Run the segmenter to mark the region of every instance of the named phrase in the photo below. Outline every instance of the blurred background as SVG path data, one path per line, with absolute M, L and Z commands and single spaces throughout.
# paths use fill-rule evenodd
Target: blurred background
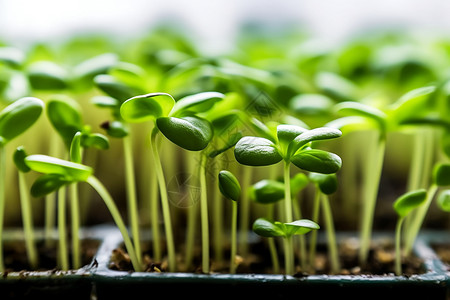
M 241 24 L 251 21 L 258 21 L 270 26 L 280 26 L 292 23 L 318 38 L 323 38 L 332 43 L 341 41 L 373 27 L 400 28 L 432 34 L 450 31 L 450 19 L 448 15 L 450 8 L 450 2 L 443 0 L 400 0 L 394 1 L 384 0 L 378 1 L 338 0 L 299 1 L 291 0 L 251 0 L 247 1 L 229 0 L 204 1 L 198 0 L 185 1 L 179 0 L 86 0 L 68 1 L 46 0 L 35 1 L 25 0 L 0 0 L 0 39 L 19 44 L 41 41 L 66 39 L 73 34 L 92 32 L 106 33 L 116 38 L 136 37 L 143 34 L 151 27 L 162 22 L 174 22 L 180 24 L 200 42 L 213 51 L 223 50 L 230 46 L 229 40 L 237 34 Z

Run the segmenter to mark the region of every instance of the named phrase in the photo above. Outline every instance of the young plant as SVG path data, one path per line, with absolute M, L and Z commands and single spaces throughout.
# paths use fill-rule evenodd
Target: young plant
M 30 171 L 30 168 L 25 164 L 24 160 L 27 155 L 23 147 L 18 147 L 14 153 L 13 158 L 15 164 L 18 171 L 19 186 L 21 207 L 22 219 L 24 231 L 26 250 L 31 269 L 35 270 L 38 266 L 39 261 L 38 254 L 36 247 L 34 231 L 33 227 L 33 218 L 31 202 L 29 196 L 29 190 L 27 186 L 25 177 L 25 173 Z
M 292 236 L 297 235 L 303 235 L 313 230 L 317 230 L 321 227 L 316 223 L 307 219 L 302 219 L 291 222 L 282 223 L 277 221 L 273 222 L 263 218 L 258 218 L 253 224 L 253 231 L 259 235 L 266 237 L 284 237 L 285 261 L 285 273 L 289 275 L 294 274 L 294 258 L 290 250 L 292 247 Z
M 126 226 L 112 197 L 104 186 L 93 174 L 93 169 L 85 165 L 44 155 L 30 155 L 25 158 L 26 165 L 32 170 L 43 174 L 35 181 L 31 188 L 31 194 L 36 197 L 40 197 L 59 189 L 64 186 L 78 182 L 86 182 L 100 195 L 111 214 L 113 219 L 121 233 L 124 241 L 125 246 L 135 271 L 141 271 L 142 268 L 138 261 L 134 246 L 128 233 Z
M 445 212 L 450 212 L 450 190 L 445 190 L 440 193 L 438 198 L 437 199 L 437 204 L 440 209 Z
M 338 182 L 336 174 L 327 174 L 311 173 L 309 176 L 310 180 L 316 185 L 316 194 L 315 201 L 313 205 L 313 221 L 318 222 L 319 212 L 321 206 L 326 227 L 328 246 L 328 251 L 331 264 L 331 272 L 335 274 L 339 272 L 340 268 L 337 243 L 335 234 L 333 216 L 332 214 L 328 195 L 335 193 L 338 187 Z M 314 267 L 317 232 L 313 232 L 311 236 L 310 249 L 310 263 L 312 267 Z
M 397 214 L 398 218 L 395 233 L 395 273 L 398 277 L 402 274 L 401 261 L 401 239 L 402 225 L 405 218 L 408 215 L 415 209 L 423 204 L 427 197 L 427 191 L 424 189 L 420 189 L 422 190 L 412 191 L 407 193 L 401 196 L 394 202 L 393 207 Z
M 169 206 L 166 185 L 158 148 L 157 139 L 158 133 L 162 132 L 167 139 L 184 149 L 192 151 L 199 151 L 205 149 L 211 140 L 213 135 L 211 124 L 206 120 L 196 115 L 208 110 L 218 101 L 223 99 L 224 95 L 216 92 L 205 92 L 185 97 L 176 102 L 172 96 L 166 93 L 151 93 L 130 98 L 121 105 L 120 112 L 123 119 L 128 122 L 142 122 L 151 121 L 155 124 L 151 134 L 151 144 L 155 165 L 155 170 L 159 185 L 168 252 L 169 270 L 175 272 L 175 252 Z M 206 155 L 201 153 L 200 171 L 201 198 L 202 246 L 202 268 L 205 273 L 209 272 L 209 242 L 205 169 Z
M 6 171 L 6 146 L 10 141 L 23 133 L 35 123 L 41 114 L 44 106 L 43 102 L 39 99 L 31 97 L 26 97 L 18 100 L 9 105 L 0 112 L 0 236 L 3 236 L 4 213 L 5 207 L 5 200 L 6 193 L 5 189 Z M 3 241 L 0 237 L 0 272 L 4 272 L 5 268 L 3 256 Z
M 406 233 L 405 244 L 405 252 L 408 256 L 411 253 L 413 246 L 424 220 L 430 206 L 439 188 L 439 187 L 450 186 L 450 163 L 439 163 L 435 165 L 433 170 L 432 183 L 428 189 L 426 199 L 424 204 L 416 210 L 415 214 L 412 215 L 412 218 L 409 224 L 409 229 Z
M 235 147 L 235 156 L 237 161 L 243 165 L 256 166 L 265 166 L 275 164 L 283 160 L 284 162 L 284 220 L 288 223 L 293 222 L 293 217 L 290 182 L 290 166 L 291 162 L 299 168 L 306 171 L 329 174 L 337 172 L 340 168 L 342 163 L 340 157 L 335 154 L 322 150 L 310 148 L 313 141 L 317 141 L 336 138 L 341 136 L 341 132 L 336 129 L 323 127 L 310 130 L 294 125 L 278 125 L 276 137 L 267 133 L 267 138 L 249 136 L 241 138 Z M 293 249 L 288 249 L 288 258 L 293 256 Z
M 233 274 L 236 272 L 236 248 L 237 222 L 237 218 L 238 208 L 237 204 L 240 197 L 241 192 L 241 188 L 239 183 L 236 177 L 230 172 L 226 170 L 221 170 L 218 175 L 218 182 L 220 191 L 224 197 L 232 201 L 231 231 L 231 246 L 230 269 L 230 273 Z

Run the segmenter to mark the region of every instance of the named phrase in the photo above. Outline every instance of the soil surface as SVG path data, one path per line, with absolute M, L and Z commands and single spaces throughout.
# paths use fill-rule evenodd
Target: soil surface
M 357 239 L 353 238 L 349 238 L 342 241 L 339 247 L 339 253 L 341 268 L 339 274 L 344 275 L 359 275 L 363 274 L 372 275 L 385 275 L 394 276 L 394 265 L 395 255 L 393 242 L 389 239 L 383 240 L 378 240 L 372 246 L 369 253 L 368 263 L 364 266 L 359 266 L 358 257 L 359 244 Z M 268 274 L 273 273 L 272 263 L 269 251 L 265 243 L 261 241 L 250 246 L 249 253 L 246 257 L 237 256 L 236 261 L 238 264 L 237 273 L 249 273 Z M 305 268 L 303 271 L 298 264 L 299 259 L 297 254 L 296 276 L 300 277 L 315 274 L 330 274 L 330 264 L 328 259 L 327 250 L 325 245 L 318 245 L 317 250 L 314 268 Z M 133 270 L 130 259 L 123 246 L 113 250 L 110 261 L 109 269 L 132 272 Z M 403 258 L 402 266 L 404 275 L 409 276 L 415 274 L 420 274 L 425 272 L 421 259 L 413 256 Z M 156 262 L 151 259 L 150 251 L 145 251 L 143 254 L 146 272 L 165 272 L 167 265 L 167 261 Z M 177 257 L 179 271 L 197 273 L 201 273 L 201 263 L 200 250 L 198 249 L 191 268 L 187 268 L 183 264 L 183 257 Z M 224 250 L 224 263 L 219 263 L 213 259 L 211 261 L 211 273 L 228 273 L 229 267 L 227 260 L 229 260 L 229 250 Z M 280 268 L 280 273 L 283 273 L 283 260 L 281 248 L 278 250 Z
M 10 272 L 42 271 L 47 271 L 52 270 L 55 272 L 59 271 L 57 264 L 57 243 L 55 242 L 49 246 L 45 245 L 44 241 L 39 241 L 37 244 L 37 248 L 39 259 L 39 265 L 37 269 L 32 269 L 29 264 L 28 261 L 25 245 L 23 241 L 14 241 L 16 242 L 6 241 L 4 245 L 5 272 L 2 276 L 6 276 Z M 100 243 L 98 240 L 90 239 L 83 239 L 81 242 L 81 253 L 82 265 L 87 265 L 91 263 L 93 258 L 96 253 Z M 72 254 L 69 253 L 69 260 Z

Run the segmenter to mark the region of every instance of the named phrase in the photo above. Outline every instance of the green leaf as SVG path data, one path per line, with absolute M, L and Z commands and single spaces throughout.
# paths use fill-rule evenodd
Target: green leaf
M 64 180 L 72 182 L 79 181 L 86 181 L 87 179 L 93 172 L 92 168 L 84 165 L 60 159 L 44 155 L 31 155 L 25 158 L 25 163 L 34 171 L 46 174 L 57 174 L 63 176 Z
M 119 121 L 115 121 L 109 122 L 111 121 L 107 121 L 101 124 L 101 128 L 105 129 L 108 135 L 112 137 L 118 138 L 122 138 L 128 135 L 129 133 L 127 126 L 123 123 Z
M 77 132 L 74 136 L 71 143 L 69 152 L 70 160 L 71 161 L 77 163 L 81 163 L 82 161 L 82 155 L 81 140 L 81 136 L 82 136 L 81 132 Z
M 311 173 L 310 172 L 309 177 L 312 181 L 316 183 L 321 192 L 328 195 L 333 193 L 337 191 L 338 186 L 338 182 L 336 174 L 327 174 L 315 173 Z
M 351 101 L 346 101 L 348 102 L 343 102 L 336 105 L 336 111 L 339 113 L 351 116 L 359 116 L 371 119 L 375 121 L 379 125 L 380 130 L 385 131 L 387 127 L 387 115 L 382 111 L 376 108 L 359 102 Z
M 300 219 L 302 220 L 298 220 L 288 223 L 284 223 L 285 228 L 286 236 L 298 235 L 302 235 L 307 233 L 311 231 L 312 230 L 316 230 L 321 229 L 319 225 L 313 221 L 306 219 Z
M 44 103 L 39 99 L 32 97 L 26 97 L 18 100 L 9 105 L 0 112 L 0 136 L 4 144 L 18 136 L 24 132 L 36 122 L 40 115 L 44 107 Z
M 32 64 L 29 68 L 28 73 L 28 77 L 31 85 L 33 89 L 42 90 L 55 90 L 64 89 L 68 87 L 66 71 L 56 64 L 50 61 L 40 61 Z
M 110 75 L 101 74 L 94 77 L 94 81 L 97 87 L 109 96 L 110 96 L 122 102 L 136 95 L 139 91 L 121 82 L 114 77 Z
M 311 129 L 299 135 L 289 144 L 287 154 L 289 158 L 296 153 L 300 148 L 313 141 L 331 139 L 339 137 L 342 135 L 342 132 L 338 129 L 326 127 L 321 127 L 319 128 Z
M 411 211 L 419 206 L 424 203 L 425 200 L 427 195 L 427 191 L 425 189 L 421 189 L 419 190 L 413 191 L 406 193 L 398 198 L 395 202 L 394 201 L 393 207 L 397 214 L 402 218 L 408 215 Z
M 58 174 L 44 174 L 36 179 L 31 188 L 31 195 L 34 197 L 42 197 L 53 192 L 57 190 L 61 187 L 72 182 L 66 180 L 65 176 Z
M 402 120 L 406 120 L 418 115 L 422 115 L 427 112 L 431 110 L 432 106 L 428 103 L 431 98 L 431 95 L 435 92 L 436 88 L 433 86 L 428 86 L 415 89 L 409 92 L 404 95 L 390 107 L 391 111 L 390 116 L 394 122 L 400 123 Z
M 261 236 L 266 237 L 272 237 L 285 236 L 285 233 L 280 226 L 275 225 L 274 223 L 264 218 L 258 218 L 253 224 L 252 229 L 255 233 Z
M 315 149 L 310 149 L 308 150 L 303 150 L 298 153 L 291 158 L 291 162 L 299 168 L 306 171 L 327 174 L 335 173 L 341 168 L 342 164 L 341 158 L 337 155 L 323 150 Z
M 188 96 L 185 97 L 176 102 L 171 112 L 170 111 L 170 116 L 176 116 L 183 112 L 187 110 L 198 113 L 200 112 L 204 112 L 212 108 L 216 102 L 222 100 L 225 96 L 224 94 L 216 92 L 204 92 Z
M 167 116 L 170 112 L 175 104 L 175 101 L 172 96 L 166 93 L 150 93 L 152 94 L 141 95 L 133 97 L 127 100 L 121 105 L 120 112 L 123 119 L 128 122 L 143 122 L 158 119 L 156 118 Z
M 264 138 L 247 136 L 240 139 L 238 143 L 236 144 L 234 152 L 236 160 L 241 164 L 245 165 L 254 166 L 265 166 L 274 164 L 280 162 L 282 158 L 277 149 L 274 143 L 269 140 Z
M 291 177 L 290 181 L 291 191 L 292 194 L 296 194 L 297 193 L 308 185 L 309 181 L 308 177 L 303 173 L 297 173 L 297 174 L 292 177 Z
M 157 124 L 158 128 L 165 137 L 177 145 L 187 150 L 194 151 L 198 151 L 206 148 L 213 136 L 213 130 L 211 125 L 207 120 L 193 116 L 189 116 L 180 118 L 170 117 L 157 118 Z
M 281 147 L 284 151 L 287 150 L 289 144 L 299 135 L 307 131 L 309 131 L 308 130 L 299 126 L 294 125 L 290 125 L 282 124 L 277 126 L 277 134 L 278 142 Z
M 290 100 L 289 105 L 292 110 L 297 113 L 305 115 L 309 115 L 330 114 L 331 110 L 334 105 L 334 101 L 328 97 L 320 94 L 301 94 L 296 96 Z
M 263 204 L 269 204 L 277 202 L 285 197 L 284 183 L 278 181 L 272 180 L 261 180 L 256 183 L 251 187 L 250 192 L 250 196 L 253 201 Z
M 439 163 L 434 167 L 433 172 L 433 181 L 436 185 L 441 186 L 446 186 L 450 185 L 450 164 L 448 163 Z
M 47 114 L 50 121 L 54 129 L 56 130 L 63 140 L 67 148 L 69 148 L 71 143 L 74 136 L 78 131 L 82 131 L 83 127 L 81 108 L 77 102 L 71 98 L 63 96 L 58 96 L 58 98 L 55 98 L 49 101 L 47 105 Z
M 17 48 L 9 47 L 1 47 L 0 50 L 0 62 L 9 64 L 10 65 L 14 67 L 19 67 L 25 60 L 25 56 L 24 52 Z
M 450 190 L 445 190 L 440 193 L 438 198 L 437 199 L 437 204 L 439 208 L 446 212 L 450 212 Z
M 118 62 L 118 58 L 117 54 L 111 53 L 106 53 L 90 58 L 78 64 L 74 69 L 74 73 L 76 77 L 84 79 L 89 80 L 93 78 L 97 75 L 106 73 L 108 70 Z
M 114 109 L 115 108 L 120 107 L 120 101 L 114 98 L 109 96 L 99 95 L 100 96 L 95 96 L 91 99 L 91 103 L 99 107 L 106 108 L 110 108 Z
M 218 177 L 219 188 L 221 193 L 227 198 L 237 202 L 240 197 L 241 189 L 239 182 L 235 176 L 231 172 L 226 170 L 223 170 L 219 172 Z
M 109 149 L 110 143 L 109 145 L 109 141 L 107 137 L 101 134 L 97 133 L 91 133 L 87 134 L 83 134 L 81 138 L 81 144 L 84 148 L 88 148 L 93 147 L 97 149 L 104 150 Z
M 23 146 L 21 146 L 17 148 L 13 155 L 13 160 L 17 168 L 20 172 L 29 172 L 31 169 L 26 165 L 25 161 L 24 161 L 27 155 Z

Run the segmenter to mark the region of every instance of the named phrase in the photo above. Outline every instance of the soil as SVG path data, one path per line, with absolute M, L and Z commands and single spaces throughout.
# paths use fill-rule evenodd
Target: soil
M 27 271 L 47 271 L 58 272 L 59 270 L 57 266 L 57 246 L 56 242 L 50 247 L 45 245 L 44 241 L 40 241 L 36 244 L 39 258 L 39 265 L 37 269 L 32 269 L 28 262 L 25 245 L 23 241 L 7 241 L 4 245 L 4 249 L 5 271 L 2 276 L 6 276 L 11 272 L 20 272 L 25 275 Z M 96 253 L 100 243 L 98 240 L 90 239 L 83 239 L 81 242 L 81 256 L 82 265 L 87 265 L 91 263 L 93 258 Z M 69 253 L 69 259 L 71 254 Z
M 447 268 L 447 272 L 448 270 L 450 273 L 450 244 L 437 244 L 432 246 L 439 258 L 443 261 Z
M 339 248 L 339 254 L 341 266 L 340 275 L 385 275 L 394 276 L 394 263 L 395 257 L 393 241 L 389 239 L 383 240 L 378 240 L 371 248 L 369 254 L 368 262 L 364 267 L 359 266 L 358 257 L 359 244 L 356 238 L 350 238 L 342 241 Z M 268 274 L 272 273 L 272 268 L 270 254 L 264 242 L 261 241 L 250 246 L 249 253 L 246 257 L 237 256 L 236 260 L 239 264 L 237 269 L 237 273 L 245 274 L 245 273 Z M 329 263 L 326 246 L 324 245 L 318 245 L 316 252 L 316 256 L 314 269 L 303 270 L 297 265 L 295 276 L 300 277 L 307 276 L 313 274 L 330 274 Z M 130 259 L 122 246 L 113 250 L 110 261 L 109 269 L 132 272 L 133 270 Z M 425 272 L 423 267 L 422 260 L 414 256 L 403 258 L 402 266 L 404 275 L 409 276 L 415 274 L 421 274 Z M 156 262 L 151 260 L 150 251 L 144 251 L 143 256 L 146 268 L 145 272 L 165 272 L 167 265 L 167 261 Z M 177 257 L 179 271 L 197 273 L 201 273 L 201 263 L 200 250 L 197 250 L 197 255 L 194 259 L 193 268 L 187 269 L 182 265 L 183 257 Z M 226 263 L 220 264 L 213 260 L 211 262 L 211 273 L 228 273 L 229 267 Z M 224 262 L 229 256 L 229 252 L 224 250 Z M 281 255 L 280 258 L 280 267 L 283 268 L 283 261 Z M 278 254 L 282 255 L 282 251 L 278 250 Z

